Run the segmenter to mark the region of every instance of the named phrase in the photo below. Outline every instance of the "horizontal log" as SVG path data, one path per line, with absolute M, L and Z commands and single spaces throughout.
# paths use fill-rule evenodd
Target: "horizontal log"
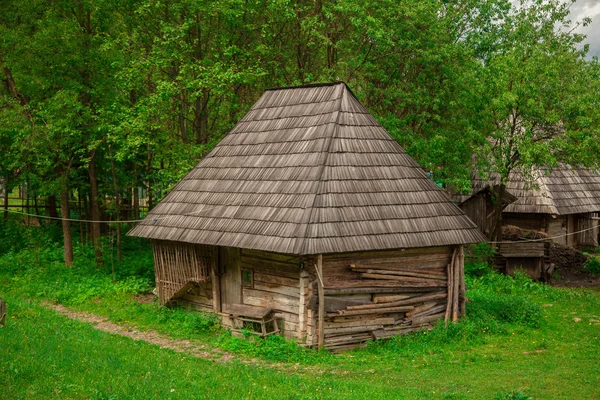
M 394 307 L 384 308 L 356 310 L 342 310 L 338 311 L 338 314 L 343 315 L 365 315 L 369 314 L 390 313 L 397 313 L 409 311 L 415 308 L 412 306 L 403 306 L 401 307 Z
M 410 298 L 415 296 L 418 294 L 404 294 L 400 295 L 389 295 L 377 296 L 373 296 L 373 302 L 377 304 L 378 303 L 386 303 L 393 302 Z
M 412 326 L 419 325 L 437 320 L 443 317 L 445 313 L 444 311 L 438 313 L 424 316 L 416 317 L 415 316 L 412 320 Z M 445 310 L 445 306 L 441 306 L 444 308 Z
M 366 342 L 361 342 L 359 343 L 349 344 L 333 346 L 326 346 L 327 350 L 332 353 L 336 353 L 353 349 L 366 347 Z
M 300 282 L 299 278 L 299 274 L 295 278 L 291 278 L 283 276 L 280 276 L 274 271 L 270 273 L 266 273 L 260 270 L 256 270 L 253 274 L 253 278 L 255 282 L 261 282 L 280 285 L 285 286 L 299 288 Z
M 385 329 L 372 332 L 372 335 L 377 339 L 389 338 L 390 337 L 397 336 L 409 333 L 416 331 L 427 330 L 431 329 L 431 325 L 423 325 L 421 326 L 407 327 L 400 329 Z
M 446 253 L 399 256 L 360 258 L 350 258 L 334 260 L 324 260 L 324 267 L 336 267 L 346 265 L 354 264 L 358 266 L 367 266 L 386 265 L 392 267 L 396 266 L 416 268 L 437 268 L 442 267 L 450 262 L 451 252 Z
M 243 304 L 257 306 L 267 308 L 271 308 L 275 310 L 280 310 L 292 313 L 298 313 L 299 305 L 299 300 L 296 298 L 280 294 L 245 288 L 243 290 Z
M 377 318 L 352 320 L 332 322 L 324 321 L 324 329 L 343 328 L 382 325 L 382 326 L 392 324 L 395 322 L 395 318 L 389 317 L 381 317 Z
M 242 249 L 241 253 L 242 257 L 246 257 L 253 258 L 259 260 L 270 260 L 277 261 L 281 263 L 291 264 L 297 266 L 299 262 L 299 258 L 296 256 L 286 254 L 276 253 L 258 250 L 246 249 Z
M 425 296 L 418 296 L 390 303 L 380 303 L 363 305 L 351 306 L 346 307 L 348 310 L 352 310 L 383 309 L 391 307 L 396 307 L 409 305 L 413 305 L 424 302 L 434 300 L 442 299 L 447 297 L 447 292 L 438 292 L 438 293 L 423 295 Z
M 387 286 L 379 287 L 365 286 L 367 287 L 329 287 L 324 289 L 325 295 L 350 294 L 357 294 L 370 293 L 374 294 L 379 293 L 388 293 L 392 291 L 398 293 L 429 292 L 435 289 L 431 288 L 402 287 L 391 287 Z
M 367 301 L 363 300 L 356 300 L 344 298 L 340 298 L 333 296 L 324 296 L 325 304 L 325 312 L 332 312 L 345 309 L 347 307 L 353 305 L 361 305 L 367 303 Z M 318 310 L 318 296 L 312 295 L 314 296 L 310 296 L 307 307 L 312 310 Z
M 368 279 L 387 280 L 393 281 L 407 285 L 411 284 L 428 287 L 443 287 L 447 285 L 445 279 L 419 278 L 404 276 L 392 275 L 369 273 L 361 273 L 361 277 L 364 279 Z
M 368 274 L 377 274 L 395 276 L 419 278 L 448 280 L 445 274 L 424 273 L 408 271 L 398 270 L 385 270 L 381 269 L 361 268 L 356 267 L 352 269 L 355 271 L 360 272 Z
M 277 272 L 277 275 L 291 277 L 289 278 L 299 277 L 300 270 L 299 266 L 292 264 L 287 264 L 272 260 L 265 260 L 257 259 L 249 257 L 242 256 L 240 260 L 241 268 L 249 268 L 254 269 L 254 268 L 272 272 Z
M 298 312 L 296 309 L 296 313 L 292 313 L 279 310 L 273 312 L 273 317 L 278 319 L 282 319 L 286 321 L 297 323 L 299 323 L 299 317 Z
M 300 291 L 299 287 L 293 288 L 295 287 L 284 286 L 277 284 L 255 281 L 253 285 L 253 289 L 261 291 L 280 294 L 299 299 L 300 295 L 299 291 Z
M 351 333 L 355 333 L 368 332 L 383 328 L 383 325 L 372 325 L 368 326 L 363 326 L 345 327 L 325 328 L 324 331 L 325 336 L 332 337 L 336 335 L 341 335 Z
M 435 254 L 447 254 L 451 252 L 451 246 L 437 246 L 439 247 L 416 248 L 373 251 L 363 251 L 343 253 L 335 253 L 327 254 L 323 256 L 324 261 L 337 260 L 356 260 L 368 258 L 410 257 L 415 256 L 419 256 Z
M 325 345 L 336 345 L 350 343 L 355 343 L 365 341 L 372 339 L 371 333 L 366 333 L 364 334 L 352 334 L 327 338 L 325 338 Z
M 430 310 L 438 304 L 436 301 L 431 301 L 425 303 L 406 313 L 406 317 L 418 316 L 419 315 Z

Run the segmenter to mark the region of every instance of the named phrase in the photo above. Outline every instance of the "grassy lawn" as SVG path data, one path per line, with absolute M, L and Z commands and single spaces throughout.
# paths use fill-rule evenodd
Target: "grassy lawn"
M 59 263 L 62 251 L 49 229 L 32 234 L 14 226 L 11 232 L 0 232 L 0 240 L 10 239 L 17 233 L 24 243 L 0 248 L 0 294 L 8 301 L 9 313 L 6 327 L 0 329 L 0 398 L 13 399 L 67 398 L 122 399 L 256 398 L 271 399 L 337 398 L 408 399 L 600 399 L 600 378 L 597 368 L 600 358 L 600 294 L 589 290 L 552 288 L 534 283 L 523 277 L 513 279 L 489 273 L 468 279 L 469 292 L 468 317 L 457 325 L 375 343 L 365 348 L 336 356 L 302 349 L 277 337 L 256 343 L 234 338 L 217 327 L 210 316 L 178 310 L 161 309 L 155 303 L 139 304 L 134 297 L 148 290 L 152 275 L 151 259 L 147 248 L 133 241 L 128 242 L 123 263 L 115 266 L 115 281 L 110 263 L 102 270 L 91 265 L 92 252 L 84 246 L 78 247 L 75 267 L 67 269 Z M 50 301 L 102 315 L 119 324 L 154 330 L 178 338 L 190 338 L 207 346 L 223 349 L 237 356 L 228 362 L 209 361 L 96 330 L 89 324 L 71 320 L 42 306 L 41 301 Z

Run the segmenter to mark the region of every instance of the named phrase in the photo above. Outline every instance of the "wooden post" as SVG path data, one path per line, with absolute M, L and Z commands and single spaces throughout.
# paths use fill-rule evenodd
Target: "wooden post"
M 453 289 L 452 312 L 452 321 L 456 324 L 458 319 L 459 305 L 459 280 L 460 282 L 459 271 L 460 257 L 457 251 L 458 249 L 455 252 L 456 257 L 454 257 L 452 266 L 453 274 Z
M 307 309 L 306 305 L 307 293 L 306 293 L 309 274 L 304 270 L 300 271 L 299 288 L 299 296 L 300 294 L 299 303 L 299 318 L 298 333 L 300 339 L 305 339 L 307 332 L 307 320 L 306 322 L 307 314 Z
M 325 311 L 324 286 L 322 268 L 322 254 L 319 254 L 317 260 L 317 264 L 318 286 L 319 307 L 318 314 L 318 350 L 322 350 L 324 343 L 324 317 Z
M 211 281 L 212 286 L 213 304 L 213 311 L 217 313 L 221 311 L 221 305 L 220 282 L 220 277 L 218 272 L 219 262 L 219 254 L 218 247 L 216 247 L 212 255 Z
M 465 304 L 466 296 L 465 274 L 464 267 L 464 246 L 461 245 L 459 248 L 459 256 L 458 254 L 459 262 L 460 286 L 460 294 L 459 298 L 460 308 L 460 317 L 464 317 L 466 314 L 466 302 Z
M 453 295 L 454 269 L 454 265 L 457 251 L 455 248 L 452 255 L 451 262 L 447 268 L 447 305 L 444 318 L 445 324 L 446 326 L 452 315 Z

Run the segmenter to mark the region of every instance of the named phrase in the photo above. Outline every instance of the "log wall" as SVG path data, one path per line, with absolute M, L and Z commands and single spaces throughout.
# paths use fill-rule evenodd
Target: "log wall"
M 295 256 L 247 249 L 241 249 L 241 270 L 252 271 L 252 285 L 242 286 L 242 304 L 274 309 L 274 316 L 278 319 L 279 327 L 285 337 L 301 339 L 304 335 L 302 327 L 305 319 L 306 287 L 305 279 L 301 279 L 300 258 Z M 305 284 L 301 288 L 301 282 Z
M 438 319 L 455 320 L 464 312 L 464 264 L 462 249 L 447 247 L 417 249 L 323 255 L 323 274 L 325 290 L 324 346 L 331 350 L 341 350 L 360 346 L 370 339 L 377 339 L 424 329 L 431 329 Z M 310 284 L 307 317 L 307 345 L 317 345 L 318 335 L 317 329 L 318 307 L 317 285 L 315 280 Z

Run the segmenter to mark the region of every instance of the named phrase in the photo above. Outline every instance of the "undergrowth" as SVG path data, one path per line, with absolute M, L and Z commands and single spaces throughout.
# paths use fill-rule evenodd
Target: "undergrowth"
M 201 339 L 229 351 L 273 361 L 309 363 L 330 362 L 333 356 L 302 348 L 294 342 L 278 336 L 251 340 L 234 337 L 228 332 L 219 328 L 218 317 L 212 314 L 160 307 L 155 301 L 142 305 L 133 298 L 152 289 L 154 276 L 152 255 L 148 245 L 133 238 L 125 238 L 123 250 L 124 258 L 122 263 L 116 263 L 113 255 L 106 251 L 104 268 L 94 266 L 94 250 L 89 245 L 75 245 L 75 264 L 67 269 L 62 262 L 62 249 L 54 228 L 26 228 L 9 224 L 3 226 L 1 236 L 12 242 L 19 242 L 19 246 L 12 246 L 0 256 L 0 290 L 22 297 L 54 302 L 104 315 L 115 322 L 137 325 L 140 329 L 153 329 L 178 337 Z M 505 335 L 511 332 L 540 328 L 543 324 L 542 311 L 539 302 L 541 298 L 550 299 L 562 296 L 555 289 L 531 281 L 527 276 L 520 274 L 513 278 L 500 275 L 488 267 L 488 261 L 493 253 L 488 245 L 475 246 L 472 258 L 465 266 L 468 291 L 467 316 L 455 325 L 451 323 L 447 328 L 441 322 L 431 331 L 418 332 L 372 343 L 363 351 L 393 353 L 398 356 L 410 357 L 462 346 L 471 346 L 475 343 L 484 343 L 490 335 Z M 110 243 L 105 243 L 105 250 L 110 250 Z M 114 262 L 114 278 L 112 268 Z

